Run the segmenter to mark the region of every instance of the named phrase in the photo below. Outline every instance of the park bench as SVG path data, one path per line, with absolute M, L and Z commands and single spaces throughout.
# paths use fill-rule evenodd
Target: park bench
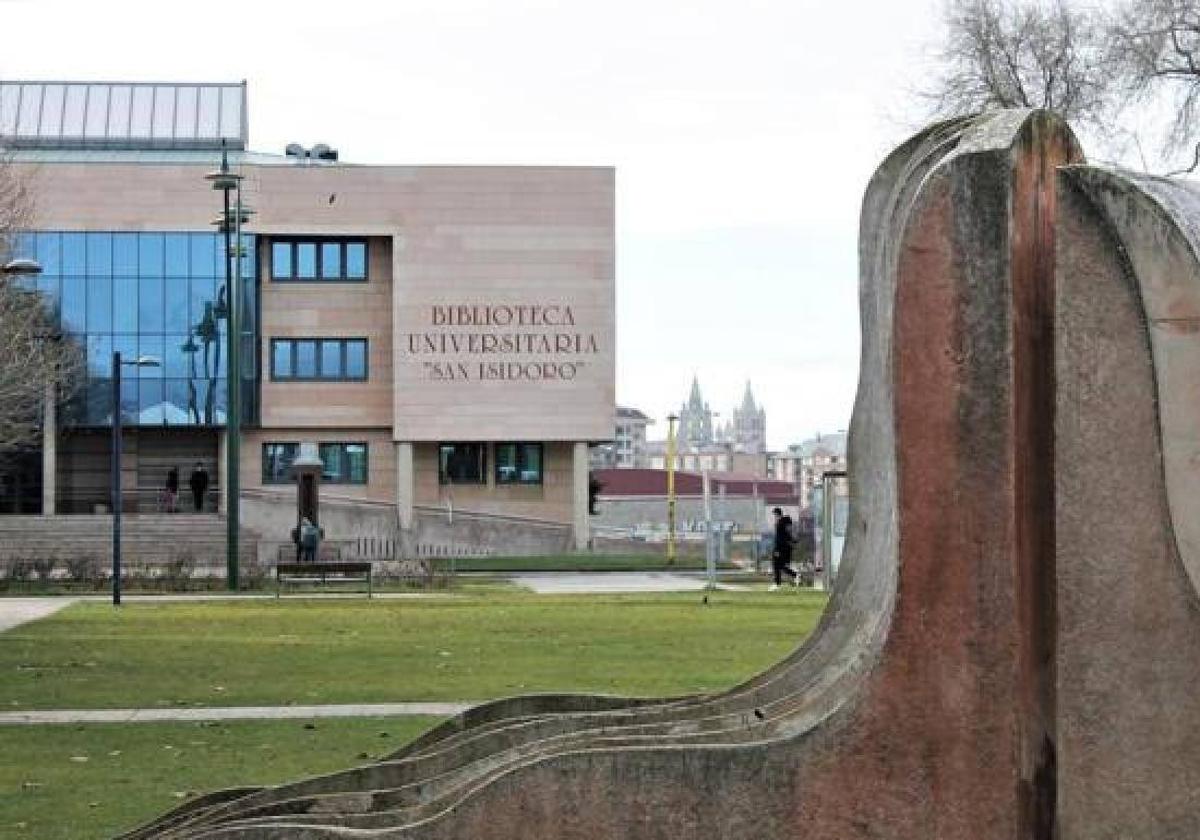
M 367 561 L 315 561 L 313 562 L 277 562 L 276 567 L 276 597 L 280 597 L 284 583 L 305 583 L 318 584 L 324 587 L 331 583 L 365 582 L 367 587 L 366 592 L 368 598 L 372 598 L 372 564 Z

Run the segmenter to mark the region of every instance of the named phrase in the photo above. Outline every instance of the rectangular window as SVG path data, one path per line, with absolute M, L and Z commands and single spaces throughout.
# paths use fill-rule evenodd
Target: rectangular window
M 290 472 L 291 465 L 299 455 L 300 443 L 292 442 L 272 442 L 263 444 L 262 451 L 262 483 L 269 484 L 289 483 L 292 479 Z
M 355 484 L 368 484 L 368 447 L 366 443 L 323 442 L 319 444 L 319 456 L 323 464 L 323 481 L 330 483 Z
M 275 381 L 309 380 L 314 381 L 365 381 L 368 377 L 367 362 L 367 339 L 271 339 L 271 379 Z
M 486 484 L 487 467 L 486 458 L 486 445 L 482 443 L 441 443 L 439 447 L 439 484 Z
M 271 270 L 271 276 L 275 279 L 289 279 L 294 277 L 294 273 L 292 257 L 292 242 L 277 242 L 272 243 L 271 256 L 272 261 Z
M 541 484 L 543 480 L 543 448 L 541 443 L 497 443 L 496 448 L 496 462 L 495 479 L 497 484 Z
M 275 281 L 367 281 L 367 242 L 361 239 L 351 240 L 332 238 L 288 238 L 272 240 L 270 276 Z
M 317 275 L 317 253 L 316 242 L 297 242 L 296 247 L 296 279 L 314 279 Z

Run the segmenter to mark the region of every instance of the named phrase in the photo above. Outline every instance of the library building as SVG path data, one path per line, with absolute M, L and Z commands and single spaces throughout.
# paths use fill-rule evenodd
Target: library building
M 0 480 L 0 513 L 58 518 L 105 514 L 111 507 L 113 420 L 123 427 L 119 480 L 123 512 L 224 515 L 229 414 L 234 410 L 241 524 L 253 538 L 285 541 L 297 515 L 293 461 L 319 459 L 321 526 L 332 540 L 390 536 L 432 550 L 527 554 L 583 548 L 588 540 L 588 446 L 614 436 L 614 170 L 606 167 L 356 165 L 328 145 L 290 144 L 276 154 L 249 150 L 247 85 L 0 81 L 0 145 L 33 198 L 30 228 L 16 237 L 9 256 L 32 261 L 33 271 L 6 279 L 39 290 L 65 335 L 86 355 L 85 373 L 66 396 L 48 395 L 40 445 L 6 462 Z M 237 183 L 231 213 L 213 179 L 224 158 Z

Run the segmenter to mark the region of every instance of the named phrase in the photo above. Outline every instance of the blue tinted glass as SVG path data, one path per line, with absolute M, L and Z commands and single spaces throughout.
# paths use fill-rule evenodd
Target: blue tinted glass
M 168 277 L 165 282 L 165 330 L 169 332 L 186 332 L 189 328 L 189 305 L 188 282 L 186 278 Z
M 86 279 L 81 276 L 63 277 L 61 308 L 62 326 L 65 331 L 82 333 L 86 331 Z
M 164 281 L 162 277 L 144 276 L 139 279 L 138 296 L 138 331 L 144 333 L 162 332 L 164 328 Z
M 133 333 L 137 332 L 138 314 L 138 290 L 139 280 L 135 277 L 114 277 L 113 282 L 113 328 L 116 333 Z
M 271 252 L 272 256 L 271 277 L 281 279 L 286 279 L 293 277 L 292 254 L 292 242 L 273 242 Z
M 165 362 L 163 374 L 166 377 L 187 377 L 189 373 L 189 355 L 184 348 L 188 346 L 188 335 L 171 334 L 166 336 L 164 349 L 165 357 Z
M 113 328 L 112 307 L 112 281 L 110 277 L 94 275 L 87 278 L 87 323 L 89 333 L 111 333 Z
M 86 272 L 86 239 L 83 233 L 63 233 L 62 238 L 62 270 L 64 274 L 77 276 L 82 275 Z
M 242 277 L 254 277 L 257 273 L 256 269 L 257 263 L 255 240 L 254 235 L 243 235 L 242 239 L 243 243 L 242 272 Z
M 168 425 L 187 425 L 195 422 L 194 400 L 187 379 L 165 379 L 164 386 L 164 415 Z
M 345 374 L 347 378 L 354 378 L 361 379 L 366 378 L 367 373 L 366 366 L 366 342 L 361 340 L 353 340 L 346 343 L 346 367 Z
M 190 281 L 190 296 L 189 319 L 190 326 L 194 329 L 201 323 L 205 316 L 206 308 L 211 308 L 215 301 L 215 289 L 216 279 L 209 277 L 193 277 Z
M 296 277 L 302 279 L 312 279 L 316 277 L 316 260 L 317 250 L 315 242 L 298 242 L 295 249 L 296 255 Z
M 226 422 L 228 401 L 227 396 L 227 382 L 224 378 L 215 381 L 210 404 L 210 408 L 213 419 L 213 423 L 223 424 Z
M 295 376 L 303 378 L 315 378 L 317 374 L 316 357 L 316 341 L 296 341 L 296 364 Z
M 366 244 L 359 242 L 346 243 L 346 277 L 350 279 L 366 279 Z
M 320 373 L 322 378 L 331 379 L 337 379 L 342 377 L 341 362 L 341 342 L 334 340 L 320 341 Z
M 107 379 L 111 377 L 112 365 L 113 343 L 110 335 L 88 335 L 87 340 L 87 370 L 90 377 Z
M 161 425 L 165 419 L 164 393 L 163 380 L 141 379 L 139 383 L 138 416 L 137 422 L 141 425 Z
M 136 422 L 139 400 L 139 383 L 137 379 L 133 379 L 123 376 L 121 384 L 121 412 L 123 422 L 132 423 Z M 104 410 L 107 416 L 105 423 L 111 423 L 111 397 L 107 397 Z
M 112 236 L 113 275 L 117 276 L 136 276 L 138 269 L 138 243 L 137 234 L 117 233 Z
M 86 234 L 86 269 L 88 274 L 92 276 L 112 276 L 112 235 L 108 233 L 100 233 L 92 232 Z
M 112 349 L 121 353 L 123 361 L 127 361 L 136 360 L 138 353 L 137 336 L 130 336 L 118 335 L 113 337 L 112 344 Z M 125 366 L 123 376 L 127 377 L 133 375 L 129 372 L 133 369 Z
M 132 367 L 127 369 L 127 375 L 134 376 L 141 379 L 159 379 L 163 378 L 164 350 L 164 337 L 160 335 L 139 335 L 138 340 L 138 358 L 148 358 L 156 361 L 158 365 Z
M 162 276 L 164 269 L 164 235 L 160 233 L 140 233 L 138 237 L 138 273 L 142 276 Z
M 341 244 L 337 242 L 327 242 L 321 244 L 321 278 L 336 279 L 342 277 L 341 252 Z
M 72 421 L 95 426 L 111 426 L 112 393 L 111 382 L 106 380 L 93 380 L 77 394 L 68 410 Z
M 57 275 L 61 273 L 61 235 L 57 233 L 37 233 L 36 240 L 37 261 L 42 265 L 44 275 Z
M 293 376 L 291 355 L 292 351 L 292 342 L 279 340 L 272 343 L 272 378 L 287 378 Z
M 56 276 L 48 276 L 44 274 L 38 276 L 37 281 L 37 287 L 43 296 L 52 313 L 57 317 L 60 294 L 60 279 Z
M 189 272 L 189 234 L 166 234 L 164 244 L 165 266 L 165 274 L 170 277 L 178 277 L 187 276 Z
M 216 276 L 218 254 L 217 253 L 217 239 L 214 235 L 206 233 L 197 233 L 190 236 L 190 273 L 194 276 Z

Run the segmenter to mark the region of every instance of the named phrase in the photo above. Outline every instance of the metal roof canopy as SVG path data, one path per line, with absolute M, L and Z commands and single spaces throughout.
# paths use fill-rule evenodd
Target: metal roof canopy
M 167 83 L 0 81 L 0 145 L 10 149 L 63 148 L 142 149 L 221 149 L 223 140 L 229 150 L 245 150 L 248 136 L 246 83 Z

